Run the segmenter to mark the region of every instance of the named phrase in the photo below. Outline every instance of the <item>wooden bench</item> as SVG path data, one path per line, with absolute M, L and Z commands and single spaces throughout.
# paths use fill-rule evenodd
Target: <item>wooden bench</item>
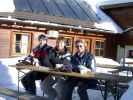
M 19 92 L 18 94 L 18 91 L 11 89 L 0 87 L 0 94 L 11 97 L 16 98 L 18 98 L 18 100 L 49 100 L 44 97 L 42 96 L 37 96 L 29 94 L 24 92 Z
M 28 95 L 22 95 L 17 98 L 20 100 L 48 100 L 48 99 L 42 96 L 38 96 Z
M 17 98 L 19 95 L 17 91 L 15 90 L 2 87 L 0 87 L 0 94 L 8 96 L 15 98 Z M 20 93 L 22 95 L 25 93 Z

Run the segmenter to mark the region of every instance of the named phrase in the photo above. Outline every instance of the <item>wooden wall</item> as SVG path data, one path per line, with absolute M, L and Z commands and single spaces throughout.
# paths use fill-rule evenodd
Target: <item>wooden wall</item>
M 122 45 L 133 45 L 133 32 L 129 32 L 129 33 L 122 34 L 117 36 L 117 41 L 116 39 L 117 43 L 117 44 Z
M 95 44 L 96 40 L 104 40 L 105 42 L 105 50 L 104 57 L 107 57 L 115 59 L 116 55 L 116 49 L 115 42 L 115 38 L 113 36 L 115 35 L 108 34 L 104 33 L 106 34 L 96 33 L 89 33 L 85 34 L 76 32 L 60 32 L 60 36 L 68 37 L 72 39 L 72 44 L 73 50 L 72 49 L 73 54 L 75 51 L 75 47 L 74 42 L 77 41 L 75 40 L 80 38 L 81 39 L 90 40 L 90 45 L 88 45 L 88 48 L 90 48 L 91 53 L 95 54 Z M 12 36 L 13 32 L 26 32 L 30 34 L 31 34 L 31 39 L 30 52 L 38 43 L 38 36 L 41 34 L 43 34 L 47 32 L 31 31 L 22 30 L 20 31 L 21 30 L 7 29 L 0 29 L 0 58 L 5 57 L 12 57 L 11 53 L 12 51 L 11 46 L 12 48 Z M 56 43 L 56 39 L 55 38 L 51 38 L 48 40 L 48 44 L 54 47 Z
M 11 34 L 11 31 L 6 29 L 0 29 L 0 57 L 9 57 L 10 53 L 10 42 L 11 36 L 10 38 Z
M 106 39 L 105 53 L 105 57 L 110 58 L 116 60 L 117 48 L 116 39 L 116 35 L 109 35 L 111 36 L 107 36 Z
M 111 16 L 114 21 L 123 28 L 125 29 L 129 27 L 133 26 L 133 6 L 129 6 L 131 7 L 121 7 L 109 9 L 108 9 L 104 12 L 108 12 L 106 13 Z
M 107 9 L 105 9 L 105 12 L 111 17 L 112 17 L 113 20 L 122 28 L 124 29 L 122 30 L 129 28 L 129 27 L 133 27 L 133 6 L 128 6 L 128 5 L 126 6 L 122 6 L 114 7 Z M 131 32 L 129 32 L 121 34 L 116 35 L 115 38 L 110 37 L 112 38 L 110 39 L 111 38 L 106 39 L 108 40 L 107 42 L 109 43 L 106 43 L 111 45 L 107 45 L 106 53 L 107 57 L 112 55 L 112 58 L 114 54 L 114 58 L 116 58 L 115 55 L 116 57 L 117 47 L 115 46 L 120 45 L 122 46 L 127 45 L 133 45 L 133 31 Z M 111 43 L 108 42 L 112 41 L 111 42 Z M 109 51 L 110 53 L 110 54 L 108 53 Z M 111 49 L 108 49 L 109 48 Z

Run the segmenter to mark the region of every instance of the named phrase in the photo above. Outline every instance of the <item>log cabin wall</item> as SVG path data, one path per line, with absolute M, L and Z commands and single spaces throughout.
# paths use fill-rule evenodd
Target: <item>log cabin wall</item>
M 106 36 L 106 40 L 105 53 L 105 57 L 110 58 L 116 60 L 116 56 L 117 52 L 116 53 L 117 49 L 117 39 L 116 41 L 117 36 L 115 35 L 109 35 L 111 36 Z
M 108 14 L 123 30 L 124 30 L 128 28 L 133 27 L 133 12 L 132 14 L 133 10 L 133 3 L 124 3 L 126 4 L 122 3 L 124 4 L 119 4 L 107 6 L 103 7 L 103 9 L 107 15 Z M 113 55 L 117 55 L 117 56 L 118 57 L 118 55 L 121 52 L 117 50 L 119 50 L 119 46 L 123 48 L 125 46 L 132 46 L 133 44 L 133 31 L 130 31 L 125 33 L 119 34 L 118 33 L 115 37 L 115 41 L 114 42 L 115 44 L 112 51 L 114 51 L 114 54 L 110 54 Z M 117 60 L 119 59 L 117 57 Z M 106 50 L 108 50 L 107 48 Z
M 116 38 L 117 44 L 118 45 L 133 45 L 133 32 L 129 32 L 121 35 L 117 35 L 117 40 Z
M 106 52 L 105 54 L 106 49 L 105 51 L 106 47 L 106 39 L 109 35 L 108 34 L 106 38 L 104 34 L 102 34 L 89 32 L 85 34 L 84 34 L 80 32 L 70 33 L 71 32 L 65 33 L 62 32 L 60 35 L 65 37 L 71 39 L 72 43 L 71 41 L 72 45 L 71 43 L 72 51 L 72 53 L 75 53 L 76 51 L 75 44 L 74 44 L 77 39 L 84 39 L 87 45 L 88 50 L 93 54 L 97 56 L 101 56 L 106 57 Z M 102 51 L 102 48 L 96 48 L 100 46 L 96 46 L 97 42 L 103 43 L 104 46 Z M 103 52 L 100 52 L 101 51 Z
M 124 29 L 128 28 L 129 27 L 133 26 L 133 6 L 128 5 L 130 6 L 124 6 L 120 5 L 123 7 L 116 7 L 108 9 L 105 9 L 105 12 L 110 16 L 111 16 L 114 21 L 120 26 Z
M 6 29 L 0 29 L 0 57 L 9 57 L 10 53 L 10 43 L 11 43 L 10 41 L 11 37 L 10 39 L 11 33 L 11 31 Z
M 31 31 L 23 29 L 1 29 L 0 33 L 4 33 L 5 34 L 0 34 L 0 44 L 1 48 L 0 49 L 2 52 L 0 52 L 0 57 L 10 57 L 26 55 L 30 53 L 33 47 L 34 48 L 38 43 L 37 37 L 41 34 L 47 33 L 48 29 L 44 31 L 40 31 L 36 30 L 37 31 Z M 105 57 L 114 58 L 115 58 L 115 50 L 116 48 L 114 46 L 115 43 L 115 38 L 114 40 L 112 39 L 114 38 L 113 35 L 104 33 L 106 34 L 92 32 L 94 33 L 90 32 L 84 33 L 80 32 L 61 30 L 63 31 L 59 31 L 59 36 L 62 36 L 66 38 L 68 46 L 67 44 L 67 46 L 69 50 L 73 53 L 76 52 L 76 49 L 74 44 L 77 39 L 84 39 L 86 41 L 88 49 L 92 54 Z M 22 34 L 21 33 L 25 35 L 26 34 L 28 34 L 29 37 L 28 50 L 26 54 L 16 53 L 15 55 L 13 52 L 13 46 L 15 42 L 13 42 L 13 35 L 16 34 L 20 34 L 18 33 Z M 48 44 L 54 47 L 56 44 L 56 40 L 55 38 L 51 38 L 48 40 Z M 101 54 L 101 47 L 100 49 L 95 48 L 98 46 L 96 46 L 97 42 L 99 42 L 104 43 L 104 47 Z M 114 41 L 113 43 L 112 40 L 113 40 Z M 2 51 L 3 50 L 5 51 Z

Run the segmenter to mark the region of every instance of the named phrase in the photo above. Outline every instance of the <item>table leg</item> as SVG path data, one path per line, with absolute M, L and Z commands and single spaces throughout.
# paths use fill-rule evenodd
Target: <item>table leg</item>
M 114 90 L 115 88 L 114 93 L 114 100 L 119 100 L 120 98 L 119 93 L 119 89 L 118 82 L 116 80 L 115 85 Z
M 108 92 L 107 94 L 108 90 L 108 83 L 109 82 L 105 81 L 105 85 L 104 94 L 104 100 L 107 100 L 107 98 Z
M 118 84 L 116 82 L 116 89 L 117 93 L 115 94 L 117 94 L 117 98 L 115 99 L 119 100 L 120 99 L 119 88 Z
M 18 69 L 18 95 L 19 93 L 19 74 L 20 74 Z

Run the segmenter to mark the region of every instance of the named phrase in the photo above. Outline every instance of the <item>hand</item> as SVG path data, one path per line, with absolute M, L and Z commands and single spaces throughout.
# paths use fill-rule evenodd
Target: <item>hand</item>
M 90 69 L 86 70 L 83 69 L 81 70 L 80 71 L 81 74 L 86 74 L 92 71 Z
M 33 61 L 33 65 L 35 66 L 39 66 L 39 62 L 37 58 L 34 58 Z
M 65 65 L 63 66 L 63 70 L 67 72 L 72 72 L 72 65 L 68 64 L 70 65 Z
M 63 67 L 63 64 L 56 64 L 56 69 L 59 69 Z
M 82 65 L 80 65 L 78 66 L 81 74 L 88 74 L 86 73 L 91 72 L 91 69 L 89 69 L 86 67 Z

